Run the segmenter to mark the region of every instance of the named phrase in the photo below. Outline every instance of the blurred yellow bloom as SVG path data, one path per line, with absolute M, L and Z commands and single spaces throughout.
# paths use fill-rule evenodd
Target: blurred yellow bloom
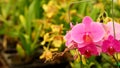
M 61 34 L 62 33 L 63 25 L 63 24 L 59 25 L 51 25 L 52 32 L 55 33 Z
M 50 48 L 50 51 L 54 52 L 59 50 L 57 49 L 59 48 Z
M 52 25 L 51 20 L 52 19 L 48 19 L 44 18 L 46 19 L 40 19 L 32 21 L 36 23 L 37 23 L 36 26 L 37 27 L 40 25 L 44 25 L 42 26 L 43 28 L 44 29 L 50 29 L 51 25 Z
M 83 56 L 82 54 L 82 62 L 85 66 L 86 62 L 85 56 Z
M 79 62 L 81 61 L 80 55 L 82 57 L 82 62 L 85 66 L 86 62 L 85 56 L 79 54 L 79 51 L 77 50 L 70 50 L 70 52 L 73 56 L 77 55 L 78 56 L 75 61 L 74 63 Z
M 40 43 L 43 45 L 47 42 L 49 42 L 53 40 L 53 37 L 50 36 L 50 33 L 46 33 L 43 38 L 43 41 Z
M 48 31 L 50 29 L 52 24 L 50 19 L 48 19 L 44 18 L 46 19 L 41 19 L 35 20 L 32 22 L 37 23 L 36 26 L 36 27 L 40 27 L 38 26 L 42 25 L 42 30 L 40 31 L 40 35 L 42 38 L 45 34 L 47 29 Z
M 94 6 L 94 8 L 97 8 L 101 10 L 102 11 L 104 11 L 104 4 L 102 3 L 96 3 Z
M 57 4 L 58 3 L 56 3 L 52 0 L 50 1 L 49 2 L 46 6 L 46 4 L 42 4 L 44 5 L 42 6 L 44 10 L 46 15 L 48 18 L 52 18 L 58 11 L 59 7 Z
M 45 51 L 43 53 L 39 58 L 41 59 L 45 59 L 45 62 L 50 61 L 52 58 L 52 53 L 48 48 L 44 47 L 43 47 Z
M 118 55 L 118 61 L 120 61 L 120 53 L 117 53 Z M 112 61 L 116 62 L 114 58 L 112 56 Z M 116 53 L 115 56 L 114 54 L 115 58 L 117 58 L 117 57 Z
M 97 20 L 98 22 L 103 21 L 103 23 L 107 24 L 108 22 L 112 21 L 112 18 L 108 17 L 107 17 L 100 19 L 99 17 Z
M 117 0 L 118 5 L 120 5 L 120 0 Z
M 108 17 L 105 18 L 105 23 L 107 23 L 113 20 L 111 19 L 113 18 Z
M 45 62 L 50 61 L 54 58 L 52 57 L 54 57 L 52 52 L 57 51 L 58 51 L 58 48 L 50 48 L 50 49 L 47 47 L 43 46 L 44 51 L 42 55 L 38 57 L 40 58 L 38 59 L 45 59 Z
M 67 8 L 71 0 L 56 0 L 57 2 L 60 6 L 60 8 Z
M 73 61 L 75 62 L 70 62 L 70 66 L 71 64 L 72 68 L 76 68 L 76 64 L 80 63 L 78 64 L 80 64 L 81 61 L 82 63 L 82 64 L 86 65 L 87 64 L 86 61 L 85 56 L 79 54 L 78 50 L 70 50 L 70 53 L 74 56 L 78 55 L 77 56 L 77 58 Z M 82 56 L 82 61 L 81 59 Z
M 63 36 L 62 36 L 58 35 L 60 36 L 55 36 L 53 41 L 52 44 L 54 47 L 61 47 L 61 46 L 63 42 Z
M 115 18 L 115 21 L 119 23 L 120 23 L 120 18 Z
M 62 17 L 61 15 L 60 20 L 66 20 L 64 21 L 69 22 L 68 12 L 64 13 L 62 13 Z M 73 15 L 77 15 L 77 11 L 75 10 L 70 10 L 70 17 Z

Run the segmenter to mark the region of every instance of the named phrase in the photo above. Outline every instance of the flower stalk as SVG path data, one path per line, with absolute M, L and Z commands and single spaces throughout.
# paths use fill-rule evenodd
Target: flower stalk
M 113 26 L 114 38 L 116 38 L 116 34 L 114 21 L 114 15 L 113 8 L 114 10 L 113 0 L 112 1 L 112 16 Z M 119 67 L 118 63 L 119 65 L 118 57 L 118 53 L 116 53 L 116 59 L 113 55 L 113 57 L 116 61 L 118 68 L 119 68 Z

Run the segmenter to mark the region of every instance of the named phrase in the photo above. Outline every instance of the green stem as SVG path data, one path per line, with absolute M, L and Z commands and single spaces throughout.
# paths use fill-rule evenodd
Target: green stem
M 119 62 L 115 57 L 113 54 L 112 56 L 114 59 L 117 65 L 117 68 L 119 68 L 118 62 Z
M 114 38 L 116 38 L 115 29 L 114 18 L 114 13 L 113 15 L 114 11 L 113 13 L 114 6 L 113 5 L 113 0 L 112 1 L 112 15 L 113 27 L 114 34 Z
M 82 65 L 82 55 L 80 55 L 80 68 L 84 67 Z
M 116 34 L 115 30 L 114 17 L 114 16 L 113 12 L 114 14 L 113 9 L 114 9 L 113 0 L 112 1 L 112 15 L 113 27 L 114 34 L 114 38 L 116 38 L 116 35 L 115 32 Z M 118 67 L 119 68 L 118 62 L 119 63 L 117 60 L 118 60 L 118 53 L 116 53 L 116 59 L 113 55 L 113 58 L 116 60 Z

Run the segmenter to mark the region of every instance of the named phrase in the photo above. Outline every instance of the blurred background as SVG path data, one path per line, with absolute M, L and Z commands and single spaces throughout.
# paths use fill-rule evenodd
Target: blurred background
M 66 32 L 70 30 L 70 22 L 71 22 L 75 25 L 76 23 L 80 23 L 82 19 L 86 16 L 90 16 L 94 21 L 97 21 L 102 23 L 106 23 L 110 21 L 112 21 L 112 16 L 116 22 L 120 23 L 120 0 L 113 0 L 113 8 L 112 7 L 112 0 L 61 0 L 0 0 L 0 68 L 8 68 L 6 67 L 18 68 L 18 67 L 22 68 L 26 66 L 26 68 L 33 68 L 29 65 L 33 65 L 33 67 L 37 66 L 41 68 L 43 67 L 46 68 L 47 66 L 51 66 L 53 63 L 53 68 L 60 65 L 66 68 L 80 68 L 81 64 L 86 68 L 104 68 L 102 67 L 108 68 L 112 66 L 113 66 L 115 61 L 111 59 L 112 58 L 108 56 L 103 54 L 103 55 L 96 57 L 91 57 L 91 58 L 87 60 L 84 58 L 81 63 L 80 60 L 80 56 L 77 60 L 73 60 L 73 55 L 75 55 L 76 51 L 74 50 L 68 51 L 70 52 L 65 53 L 65 55 L 61 56 L 62 53 L 66 47 L 65 44 L 64 36 Z M 34 65 L 34 63 L 38 64 L 39 65 Z M 112 11 L 112 9 L 113 10 L 113 14 Z M 84 2 L 79 2 L 82 1 Z

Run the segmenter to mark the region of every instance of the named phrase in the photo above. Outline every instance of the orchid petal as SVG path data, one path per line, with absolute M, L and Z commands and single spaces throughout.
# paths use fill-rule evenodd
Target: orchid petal
M 92 21 L 92 19 L 88 16 L 84 17 L 84 18 L 82 22 L 83 23 L 86 25 L 90 25 Z
M 83 47 L 78 49 L 82 55 L 84 55 L 88 58 L 93 55 L 96 55 L 94 56 L 98 55 L 98 52 L 95 44 L 91 43 L 92 44 L 87 44 L 87 45 Z M 85 52 L 88 51 L 87 53 Z
M 69 46 L 72 40 L 71 37 L 71 32 L 70 31 L 68 32 L 67 33 L 64 37 L 67 42 L 66 41 L 66 46 Z
M 120 24 L 115 22 L 114 21 L 115 29 L 115 35 L 117 40 L 120 40 Z M 109 30 L 110 34 L 110 35 L 114 36 L 113 25 L 113 24 L 114 23 L 111 22 L 107 23 L 107 26 Z
M 74 41 L 78 43 L 83 43 L 83 37 L 85 30 L 84 31 L 85 27 L 84 24 L 77 24 L 77 25 L 73 27 L 71 32 L 71 36 Z
M 114 37 L 110 35 L 107 40 L 103 41 L 102 47 L 102 51 L 110 55 L 112 55 L 116 52 L 120 52 L 120 42 L 114 38 Z
M 98 41 L 102 40 L 103 36 L 104 38 L 105 32 L 105 31 L 101 24 L 102 23 L 92 23 L 91 26 L 91 35 L 94 42 L 98 42 Z

